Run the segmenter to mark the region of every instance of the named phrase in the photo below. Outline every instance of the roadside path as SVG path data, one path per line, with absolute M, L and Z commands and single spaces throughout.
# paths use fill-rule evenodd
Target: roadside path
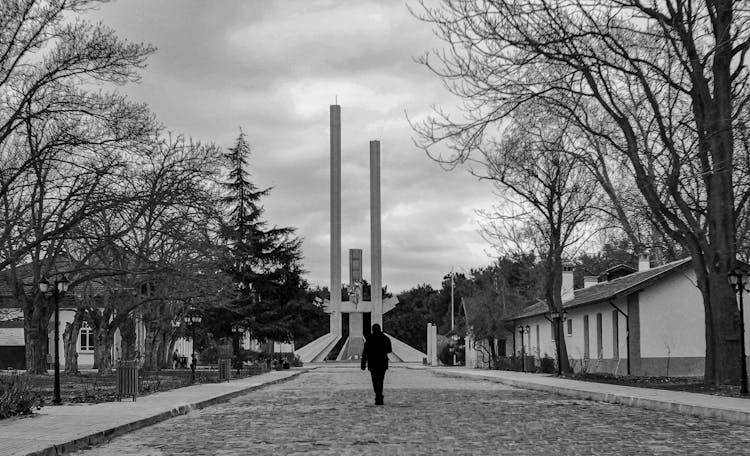
M 75 404 L 45 407 L 28 417 L 16 417 L 0 421 L 0 456 L 35 454 L 52 455 L 67 452 L 93 444 L 103 442 L 115 436 L 214 404 L 218 403 L 262 386 L 285 380 L 300 374 L 303 370 L 276 371 L 223 383 L 202 384 L 139 397 L 134 403 L 130 398 L 122 401 L 96 404 Z
M 650 409 L 676 412 L 711 418 L 716 418 L 731 422 L 750 425 L 750 398 L 729 397 L 652 388 L 643 388 L 611 384 L 566 379 L 547 374 L 535 374 L 510 371 L 471 369 L 459 367 L 430 367 L 414 365 L 413 369 L 426 369 L 439 374 L 489 380 L 512 386 L 560 394 L 574 398 L 601 401 Z

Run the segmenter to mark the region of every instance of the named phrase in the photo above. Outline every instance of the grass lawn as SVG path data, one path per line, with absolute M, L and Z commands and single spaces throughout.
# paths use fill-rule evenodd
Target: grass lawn
M 704 383 L 703 377 L 658 377 L 616 376 L 609 374 L 585 373 L 587 374 L 575 374 L 567 378 L 578 380 L 606 383 L 645 388 L 650 388 L 697 393 L 721 396 L 746 398 L 750 400 L 750 396 L 744 396 L 740 394 L 740 389 L 739 385 L 712 385 Z
M 94 370 L 82 370 L 81 374 L 69 376 L 61 372 L 60 377 L 60 390 L 63 403 L 94 403 L 116 401 L 116 375 L 114 371 L 110 374 L 100 375 Z M 159 371 L 142 371 L 140 375 L 140 396 L 187 386 L 191 384 L 191 369 L 167 369 Z M 31 390 L 42 398 L 44 405 L 52 405 L 54 382 L 54 373 L 51 369 L 47 375 L 22 375 L 27 378 Z M 217 368 L 207 369 L 199 367 L 196 373 L 196 383 L 218 383 L 218 372 Z M 236 370 L 232 370 L 232 378 L 246 377 L 259 374 L 267 371 L 265 367 L 254 367 L 242 369 L 238 377 Z M 8 375 L 5 371 L 1 375 Z

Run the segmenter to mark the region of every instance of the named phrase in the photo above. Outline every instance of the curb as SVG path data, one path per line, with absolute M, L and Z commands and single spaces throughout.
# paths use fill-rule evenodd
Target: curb
M 554 393 L 578 399 L 605 402 L 646 409 L 671 412 L 716 419 L 738 424 L 750 425 L 750 412 L 688 404 L 670 401 L 637 397 L 621 394 L 594 392 L 559 386 L 545 385 L 519 380 L 477 375 L 470 375 L 458 373 L 442 372 L 429 369 L 437 375 L 449 377 L 469 378 L 490 381 L 524 389 Z
M 287 377 L 273 380 L 258 385 L 254 385 L 235 391 L 190 404 L 182 404 L 162 413 L 123 424 L 63 443 L 54 445 L 38 451 L 27 453 L 28 456 L 53 456 L 77 451 L 106 442 L 116 437 L 166 420 L 173 417 L 187 414 L 193 410 L 199 410 L 206 407 L 227 401 L 251 391 L 271 385 L 285 382 L 311 370 L 303 369 Z

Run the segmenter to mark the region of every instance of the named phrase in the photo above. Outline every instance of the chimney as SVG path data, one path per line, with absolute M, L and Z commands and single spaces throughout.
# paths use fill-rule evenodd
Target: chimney
M 588 288 L 594 285 L 598 284 L 598 276 L 584 276 L 584 288 Z
M 574 265 L 571 263 L 563 263 L 562 282 L 561 297 L 563 302 L 564 302 L 574 299 L 574 286 L 573 273 Z
M 638 265 L 638 271 L 645 271 L 650 269 L 650 257 L 648 252 L 644 252 L 644 253 L 639 254 Z

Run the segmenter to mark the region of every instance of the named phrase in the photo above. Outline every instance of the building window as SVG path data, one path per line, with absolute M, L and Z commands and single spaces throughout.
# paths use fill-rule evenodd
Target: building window
M 619 315 L 617 309 L 612 312 L 612 318 L 613 340 L 613 358 L 619 359 Z
M 603 356 L 603 319 L 601 313 L 596 313 L 596 332 L 597 340 L 596 338 L 597 350 L 597 358 L 602 360 Z
M 567 336 L 572 336 L 573 332 L 573 329 L 572 320 L 568 319 L 567 322 Z
M 80 331 L 79 342 L 80 340 L 80 351 L 83 352 L 94 351 L 94 340 L 93 333 L 87 322 L 83 322 Z
M 589 319 L 588 315 L 584 315 L 583 320 L 583 325 L 584 359 L 588 359 L 590 358 L 589 323 Z

